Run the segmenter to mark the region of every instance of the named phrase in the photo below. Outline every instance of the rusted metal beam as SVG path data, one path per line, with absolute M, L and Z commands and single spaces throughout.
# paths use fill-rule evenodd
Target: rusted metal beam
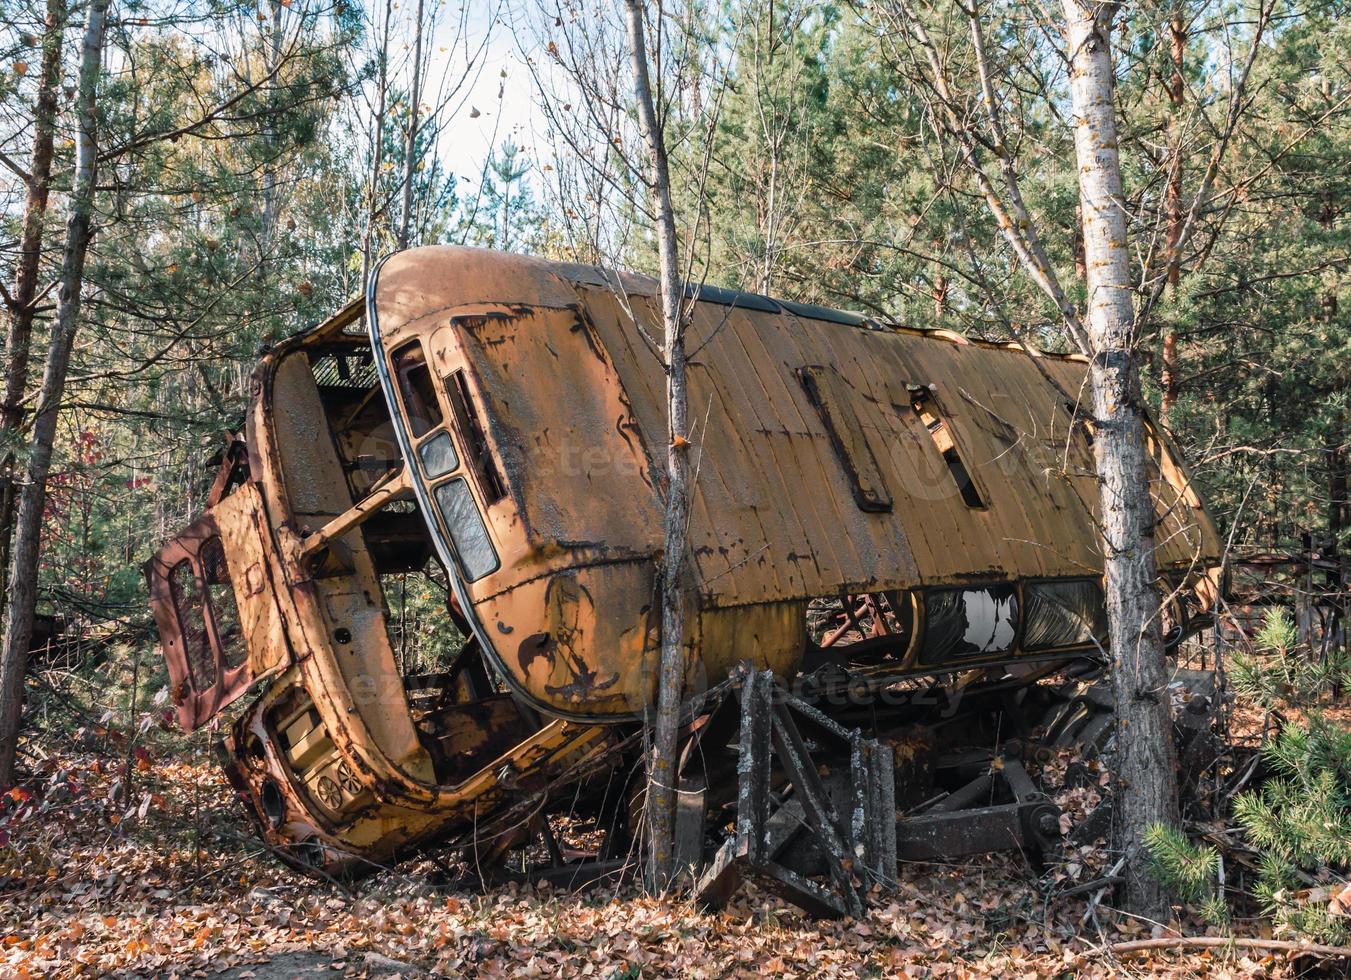
M 764 886 L 814 915 L 837 916 L 861 914 L 864 894 L 870 884 L 895 885 L 894 784 L 891 749 L 840 726 L 812 706 L 790 695 L 766 670 L 745 675 L 740 700 L 742 714 L 739 744 L 737 814 L 734 834 L 723 844 L 696 883 L 695 896 L 709 905 L 725 904 L 746 874 L 756 877 Z M 829 885 L 821 884 L 785 862 L 802 848 L 824 861 Z M 817 768 L 826 757 L 844 768 L 831 782 L 845 776 L 843 792 L 833 795 Z M 806 742 L 793 715 L 810 719 L 824 744 Z M 771 795 L 772 775 L 780 772 L 785 783 Z M 846 820 L 839 805 L 847 802 L 849 810 Z
M 407 464 L 379 479 L 368 494 L 346 511 L 306 536 L 303 540 L 299 554 L 300 560 L 305 561 L 315 556 L 336 540 L 364 522 L 387 505 L 396 501 L 411 498 L 412 490 Z
M 896 852 L 901 859 L 916 861 L 948 860 L 993 851 L 1018 849 L 1038 853 L 1050 849 L 1059 839 L 1059 808 L 1037 789 L 1019 760 L 1005 756 L 999 758 L 988 772 L 974 778 L 922 813 L 902 819 L 897 823 Z M 1010 801 L 996 803 L 995 799 Z

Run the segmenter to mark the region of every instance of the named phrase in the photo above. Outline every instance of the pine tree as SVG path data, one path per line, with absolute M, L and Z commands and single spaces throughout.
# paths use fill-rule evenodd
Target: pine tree
M 1329 912 L 1327 899 L 1310 900 L 1298 893 L 1309 886 L 1344 883 L 1351 868 L 1351 731 L 1316 713 L 1305 725 L 1288 725 L 1263 749 L 1263 757 L 1276 775 L 1257 790 L 1239 796 L 1235 801 L 1235 816 L 1252 844 L 1263 856 L 1255 893 L 1267 913 L 1288 931 L 1324 942 L 1339 943 L 1351 936 L 1344 917 Z
M 1183 902 L 1194 907 L 1201 919 L 1216 925 L 1226 925 L 1229 920 L 1229 910 L 1219 884 L 1220 855 L 1214 847 L 1194 843 L 1179 829 L 1160 824 L 1150 828 L 1144 839 L 1151 872 L 1164 883 L 1168 891 Z

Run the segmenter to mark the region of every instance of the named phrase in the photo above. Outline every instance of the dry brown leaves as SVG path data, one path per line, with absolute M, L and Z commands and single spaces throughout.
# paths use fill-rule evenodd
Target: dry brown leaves
M 1249 976 L 1288 972 L 1286 961 L 1210 951 L 1117 962 L 1094 952 L 1108 941 L 1139 936 L 1144 930 L 1080 931 L 1087 896 L 1047 899 L 1022 859 L 1001 855 L 956 866 L 903 865 L 900 893 L 878 897 L 864 921 L 817 922 L 750 886 L 723 912 L 707 913 L 679 900 L 657 900 L 610 888 L 577 895 L 538 889 L 450 894 L 431 885 L 430 866 L 404 868 L 358 885 L 354 895 L 296 876 L 258 850 L 217 767 L 207 761 L 178 762 L 157 753 L 126 759 L 89 752 L 50 758 L 30 790 L 0 802 L 0 823 L 10 835 L 0 854 L 0 977 L 131 975 L 153 977 L 205 977 L 232 968 L 241 976 L 283 950 L 306 949 L 325 956 L 334 976 L 388 976 L 388 962 L 411 964 L 434 975 L 498 977 L 848 977 Z M 1042 880 L 1054 888 L 1092 879 L 1105 859 L 1098 848 L 1076 848 Z M 1082 787 L 1063 801 L 1077 818 L 1095 791 Z

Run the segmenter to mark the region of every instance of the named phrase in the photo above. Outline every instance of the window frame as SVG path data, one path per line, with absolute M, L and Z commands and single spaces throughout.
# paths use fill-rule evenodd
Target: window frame
M 969 512 L 989 512 L 992 498 L 967 462 L 968 454 L 959 438 L 953 419 L 940 398 L 935 385 L 904 381 L 908 403 L 914 419 L 924 431 L 950 478 L 956 495 Z M 965 488 L 956 472 L 957 467 L 966 478 Z M 932 423 L 925 419 L 926 412 L 933 419 Z M 945 440 L 948 445 L 945 449 L 942 444 Z
M 469 471 L 476 486 L 481 508 L 486 516 L 486 508 L 504 500 L 509 496 L 504 472 L 489 440 L 480 409 L 481 399 L 467 369 L 462 366 L 441 377 L 443 389 L 451 408 L 449 419 L 461 451 L 461 468 Z M 490 497 L 490 491 L 496 494 Z
M 1084 582 L 1094 586 L 1103 604 L 1104 623 L 1107 615 L 1105 587 L 1101 576 L 1080 575 L 1076 576 L 1040 576 L 1021 579 L 1019 583 L 1021 621 L 1019 626 L 1018 653 L 1038 657 L 1062 653 L 1068 654 L 1109 649 L 1109 637 L 1105 636 L 1098 640 L 1092 639 L 1078 644 L 1063 646 L 1028 648 L 1026 644 L 1027 609 L 1026 592 L 1029 587 Z
M 194 555 L 185 555 L 171 566 L 166 576 L 179 640 L 182 648 L 187 684 L 194 694 L 201 695 L 212 690 L 220 684 L 222 659 L 212 639 L 213 635 L 204 599 L 205 591 L 205 582 Z M 191 577 L 191 595 L 195 599 L 198 617 L 201 623 L 201 639 L 209 656 L 211 672 L 210 682 L 199 685 L 194 670 L 194 656 L 189 647 L 187 625 L 184 620 L 184 595 L 179 581 L 180 571 L 186 568 Z
M 427 349 L 420 338 L 414 337 L 396 348 L 388 354 L 390 374 L 393 380 L 404 422 L 412 441 L 416 444 L 446 424 L 447 413 L 439 392 L 438 377 L 433 370 Z M 410 404 L 408 371 L 401 363 L 401 358 L 411 350 L 416 350 L 419 355 L 421 368 L 426 371 L 431 404 L 421 406 L 435 409 L 438 415 L 436 419 L 425 418 L 414 413 Z M 416 431 L 418 423 L 426 424 L 426 428 L 420 432 Z M 422 393 L 418 393 L 418 398 L 422 401 Z
M 495 456 L 491 460 L 502 494 L 488 503 L 484 489 L 486 478 L 481 474 L 476 455 L 468 452 L 466 430 L 472 425 L 473 431 L 482 442 L 482 452 L 489 455 L 493 452 L 477 415 L 470 415 L 477 407 L 467 377 L 464 382 L 464 391 L 471 401 L 462 407 L 457 398 L 453 378 L 467 374 L 463 367 L 443 376 L 432 370 L 423 338 L 413 338 L 400 345 L 388 355 L 388 367 L 402 412 L 401 424 L 407 434 L 413 460 L 407 461 L 417 479 L 425 486 L 435 520 L 450 546 L 458 574 L 466 584 L 482 580 L 502 568 L 501 553 L 488 518 L 488 507 L 508 498 L 505 480 Z M 455 533 L 441 508 L 438 490 L 456 480 L 464 482 L 493 556 L 492 568 L 472 577 L 459 548 Z M 418 349 L 431 381 L 432 393 L 441 418 L 420 434 L 414 434 L 413 416 L 408 410 L 403 374 L 399 371 L 396 357 L 412 348 Z M 449 439 L 456 463 L 449 470 L 432 476 L 423 458 L 422 448 L 443 435 Z
M 218 662 L 217 685 L 226 679 L 225 674 L 235 672 L 248 663 L 248 649 L 238 595 L 235 590 L 228 557 L 222 535 L 218 531 L 202 541 L 194 557 L 201 595 L 215 638 L 215 650 Z M 234 616 L 238 631 L 238 643 L 242 657 L 235 663 L 230 663 L 226 654 L 227 649 L 221 629 L 215 601 L 211 591 L 213 583 L 208 578 L 204 556 L 213 543 L 219 548 L 221 565 L 224 576 L 223 582 L 218 583 L 228 590 L 234 609 Z
M 153 605 L 159 605 L 163 613 L 156 614 L 170 674 L 171 694 L 183 726 L 190 730 L 214 714 L 241 688 L 240 681 L 251 672 L 248 639 L 243 635 L 244 622 L 241 610 L 239 617 L 242 658 L 235 666 L 227 663 L 218 619 L 203 563 L 203 551 L 214 541 L 219 543 L 224 561 L 225 587 L 231 588 L 237 611 L 241 604 L 232 576 L 224 536 L 209 510 L 150 560 L 146 568 Z M 199 605 L 211 671 L 208 683 L 198 684 L 191 664 L 175 575 L 184 565 L 190 570 L 196 600 Z

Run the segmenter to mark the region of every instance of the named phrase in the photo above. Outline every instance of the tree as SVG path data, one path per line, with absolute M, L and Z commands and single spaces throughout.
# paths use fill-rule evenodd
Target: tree
M 688 315 L 680 269 L 667 147 L 652 88 L 646 38 L 645 4 L 640 0 L 626 0 L 628 40 L 632 62 L 634 96 L 641 130 L 649 155 L 647 182 L 656 233 L 666 381 L 668 435 L 666 500 L 663 527 L 663 557 L 661 569 L 661 646 L 647 808 L 651 874 L 654 887 L 665 888 L 672 872 L 678 731 L 683 682 L 686 623 L 685 591 L 682 579 L 688 548 L 688 513 L 690 488 L 685 331 Z
M 481 76 L 496 10 L 483 17 L 488 26 L 479 34 L 470 28 L 472 5 L 461 5 L 453 17 L 443 19 L 445 5 L 416 3 L 411 17 L 398 13 L 400 5 L 387 2 L 372 6 L 368 37 L 350 50 L 358 60 L 350 68 L 356 84 L 341 114 L 346 124 L 336 127 L 333 135 L 345 145 L 352 173 L 344 173 L 350 216 L 360 248 L 360 288 L 364 288 L 371 267 L 383 251 L 450 239 L 460 217 L 456 174 L 448 173 L 439 155 L 442 134 L 453 119 L 473 110 L 466 101 L 471 84 Z M 433 57 L 429 47 L 435 41 L 439 56 Z
M 5 606 L 3 644 L 0 648 L 0 786 L 12 785 L 29 642 L 32 631 L 44 507 L 57 421 L 73 344 L 79 323 L 85 263 L 90 239 L 98 153 L 98 93 L 109 0 L 92 0 L 87 13 L 78 80 L 77 108 L 78 120 L 74 175 L 66 225 L 66 237 L 59 281 L 56 319 L 51 335 L 16 522 L 16 535 Z
M 659 286 L 654 310 L 626 293 L 616 275 L 612 281 L 615 297 L 666 374 L 667 433 L 662 551 L 655 588 L 661 619 L 654 675 L 656 700 L 644 719 L 649 734 L 645 842 L 649 885 L 659 890 L 670 884 L 673 861 L 674 785 L 690 623 L 688 619 L 688 527 L 692 496 L 699 491 L 691 479 L 689 455 L 698 451 L 687 414 L 685 383 L 687 348 L 697 351 L 700 337 L 688 337 L 695 286 L 706 274 L 700 246 L 709 217 L 704 207 L 677 208 L 676 201 L 701 202 L 709 170 L 712 139 L 726 88 L 728 66 L 713 45 L 718 32 L 706 24 L 708 10 L 697 4 L 627 0 L 622 9 L 603 3 L 541 4 L 537 15 L 541 46 L 550 56 L 549 68 L 529 62 L 554 141 L 555 178 L 550 188 L 560 237 L 573 258 L 613 270 L 627 264 L 655 272 Z
M 479 189 L 472 205 L 467 207 L 462 217 L 461 240 L 487 247 L 508 251 L 534 251 L 543 245 L 546 216 L 536 202 L 529 177 L 533 164 L 524 151 L 514 140 L 508 139 L 490 152 L 484 166 Z
M 1189 244 L 1244 105 L 1246 84 L 1270 10 L 1263 7 L 1198 189 L 1181 223 L 1146 260 L 1147 276 L 1135 281 L 1127 233 L 1134 208 L 1123 187 L 1115 69 L 1111 41 L 1118 4 L 1099 0 L 1063 0 L 1063 49 L 1053 53 L 1067 74 L 1084 268 L 1083 309 L 1063 285 L 1055 262 L 1024 195 L 1020 173 L 1021 119 L 1005 106 L 1001 84 L 1012 86 L 1016 77 L 1051 102 L 1050 74 L 1038 59 L 1035 35 L 1029 50 L 991 53 L 985 39 L 987 15 L 976 3 L 960 9 L 970 37 L 959 60 L 952 58 L 953 37 L 942 13 L 897 0 L 891 8 L 897 61 L 909 65 L 926 93 L 937 130 L 977 189 L 1015 261 L 1051 302 L 1072 345 L 1088 359 L 1111 656 L 1111 674 L 1117 722 L 1113 840 L 1120 852 L 1137 859 L 1148 828 L 1177 822 L 1177 790 L 1154 540 L 1156 513 L 1150 491 L 1145 407 L 1137 359 L 1140 324 L 1147 322 L 1183 249 Z M 1128 863 L 1122 892 L 1128 909 L 1155 918 L 1168 916 L 1167 895 L 1139 859 Z M 1017 7 L 1000 27 L 1016 32 Z M 1015 338 L 1025 343 L 1025 332 L 1014 329 Z M 946 33 L 930 34 L 930 22 Z
M 1135 309 L 1118 145 L 1111 34 L 1116 5 L 1085 0 L 1064 0 L 1071 100 L 1078 165 L 1088 300 L 1086 336 L 1094 410 L 1095 454 L 1100 485 L 1110 646 L 1113 653 L 1112 681 L 1118 728 L 1112 767 L 1118 791 L 1113 797 L 1115 844 L 1126 854 L 1137 850 L 1151 826 L 1175 826 L 1178 819 L 1176 769 L 1154 549 L 1155 512 L 1148 479 L 1143 400 L 1135 354 Z M 1159 879 L 1146 873 L 1138 859 L 1126 876 L 1126 905 L 1137 913 L 1166 920 L 1169 906 Z
M 425 22 L 424 13 L 424 0 L 418 0 L 414 22 L 414 51 L 411 75 L 412 82 L 408 110 L 408 120 L 405 137 L 404 170 L 402 190 L 402 206 L 400 214 L 398 233 L 398 244 L 401 249 L 409 246 L 413 208 L 413 191 L 414 175 L 419 155 L 418 151 L 419 117 L 421 105 L 423 76 L 424 72 L 422 54 Z
M 6 594 L 16 490 L 13 474 L 16 460 L 6 443 L 19 428 L 22 417 L 21 404 L 27 389 L 32 331 L 37 305 L 41 258 L 51 180 L 54 135 L 58 111 L 57 98 L 62 72 L 62 52 L 67 13 L 65 0 L 48 0 L 38 87 L 34 109 L 32 151 L 28 173 L 23 176 L 26 192 L 13 296 L 5 295 L 9 321 L 5 348 L 8 359 L 5 375 L 4 401 L 0 406 L 0 595 Z
M 285 8 L 285 37 L 278 43 L 274 26 L 234 41 L 230 31 L 205 30 L 203 39 L 185 39 L 180 31 L 135 31 L 126 19 L 107 27 L 106 47 L 118 49 L 98 83 L 97 132 L 87 126 L 76 99 L 77 146 L 83 151 L 97 136 L 88 187 L 77 169 L 69 184 L 69 208 L 80 202 L 86 216 L 72 226 L 86 236 L 79 264 L 66 241 L 68 269 L 80 264 L 79 282 L 59 294 L 44 377 L 31 422 L 20 530 L 10 569 L 29 569 L 6 594 L 5 673 L 6 748 L 13 749 L 23 694 L 23 662 L 29 639 L 14 628 L 30 622 L 36 600 L 62 599 L 60 610 L 79 623 L 144 610 L 136 564 L 201 502 L 204 440 L 238 428 L 249 382 L 242 366 L 260 342 L 288 329 L 284 313 L 312 322 L 324 301 L 304 278 L 304 264 L 323 252 L 322 221 L 302 249 L 293 238 L 297 202 L 313 186 L 294 165 L 326 159 L 328 150 L 315 138 L 329 102 L 346 87 L 333 52 L 351 40 L 351 22 L 296 5 Z M 328 266 L 341 268 L 351 256 L 351 239 L 344 235 Z M 204 14 L 218 24 L 235 22 L 235 9 Z M 332 209 L 316 191 L 311 213 L 329 215 Z M 87 202 L 74 192 L 97 186 Z M 170 463 L 170 473 L 155 472 L 154 463 Z

